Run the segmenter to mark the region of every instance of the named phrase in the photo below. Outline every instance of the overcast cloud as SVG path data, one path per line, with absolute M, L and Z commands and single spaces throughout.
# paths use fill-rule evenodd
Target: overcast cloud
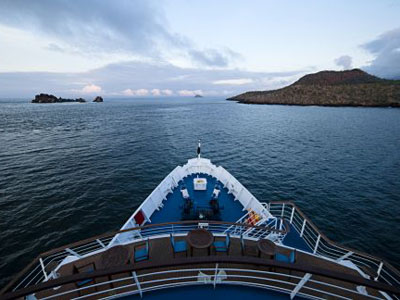
M 120 0 L 116 3 L 108 0 L 87 0 L 83 1 L 53 0 L 28 1 L 23 0 L 1 0 L 0 5 L 0 24 L 33 32 L 39 35 L 44 35 L 53 38 L 57 41 L 45 46 L 49 49 L 58 52 L 72 52 L 86 54 L 102 54 L 111 52 L 143 56 L 163 61 L 170 54 L 179 54 L 187 58 L 197 65 L 209 67 L 226 67 L 230 65 L 231 61 L 241 56 L 229 49 L 198 49 L 189 38 L 173 32 L 169 29 L 160 1 L 146 0 Z
M 400 28 L 398 28 L 387 32 L 381 35 L 374 40 L 373 40 L 361 46 L 376 57 L 371 61 L 370 65 L 364 67 L 365 70 L 375 75 L 386 78 L 395 78 L 400 79 Z
M 198 93 L 205 95 L 224 95 L 228 96 L 251 90 L 264 90 L 277 88 L 292 83 L 301 76 L 312 70 L 310 69 L 287 72 L 251 72 L 232 69 L 217 69 L 213 70 L 180 68 L 169 64 L 154 64 L 131 61 L 111 64 L 98 69 L 80 73 L 23 72 L 0 73 L 0 97 L 8 97 L 13 96 L 14 91 L 18 90 L 21 96 L 28 97 L 44 91 L 62 96 L 77 97 L 82 95 L 87 96 L 98 94 L 113 96 L 187 96 Z
M 352 67 L 352 57 L 347 55 L 343 55 L 335 59 L 335 64 L 341 67 L 345 70 L 351 69 Z
M 59 96 L 88 97 L 92 95 L 141 97 L 148 96 L 191 96 L 195 94 L 228 96 L 251 90 L 265 90 L 278 88 L 292 83 L 304 74 L 329 68 L 348 69 L 353 67 L 353 62 L 366 71 L 385 78 L 400 78 L 400 28 L 389 31 L 360 46 L 374 58 L 368 64 L 358 56 L 359 44 L 343 44 L 348 28 L 345 23 L 337 41 L 332 36 L 332 45 L 339 47 L 331 52 L 330 44 L 320 42 L 318 47 L 310 44 L 310 50 L 302 47 L 307 44 L 304 39 L 319 41 L 329 35 L 322 31 L 322 36 L 307 27 L 318 28 L 319 24 L 281 22 L 284 26 L 275 27 L 274 18 L 265 18 L 264 11 L 268 4 L 266 0 L 249 6 L 246 1 L 238 1 L 236 9 L 228 2 L 211 2 L 215 9 L 214 14 L 206 15 L 210 7 L 206 4 L 177 5 L 174 10 L 169 10 L 168 19 L 166 11 L 177 3 L 173 1 L 139 0 L 87 0 L 83 1 L 61 0 L 0 0 L 0 35 L 6 42 L 0 50 L 0 67 L 11 61 L 5 69 L 19 72 L 0 72 L 0 97 L 31 97 L 40 92 L 54 93 Z M 365 24 L 361 27 L 367 31 L 368 19 L 357 16 L 357 21 L 352 13 L 346 21 Z M 243 10 L 257 17 L 239 23 L 234 16 L 241 16 Z M 275 4 L 278 8 L 276 18 L 280 18 L 279 11 L 286 17 L 288 13 L 284 4 Z M 303 35 L 293 35 L 294 23 L 299 27 L 299 32 L 307 32 Z M 267 70 L 256 72 L 243 70 L 250 69 L 248 60 L 253 60 L 253 70 Z M 225 13 L 228 8 L 234 8 L 232 15 Z M 283 72 L 268 72 L 268 70 L 290 70 Z M 300 10 L 304 4 L 292 4 Z M 169 22 L 174 24 L 178 32 L 171 28 Z M 239 52 L 226 46 L 239 47 Z M 326 9 L 314 12 L 323 15 Z M 203 22 L 191 19 L 200 16 Z M 48 69 L 56 72 L 41 72 Z M 314 13 L 307 9 L 304 13 Z M 318 63 L 317 67 L 307 67 Z M 26 70 L 39 70 L 30 73 Z

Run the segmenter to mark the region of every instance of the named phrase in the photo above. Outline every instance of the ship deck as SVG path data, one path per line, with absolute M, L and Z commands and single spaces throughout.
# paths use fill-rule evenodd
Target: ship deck
M 232 238 L 229 254 L 211 252 L 210 256 L 206 251 L 196 250 L 193 255 L 181 253 L 173 253 L 169 237 L 149 240 L 149 261 L 153 266 L 162 265 L 170 261 L 171 267 L 152 268 L 151 272 L 166 272 L 178 269 L 174 261 L 182 263 L 187 259 L 189 267 L 194 269 L 193 259 L 203 259 L 205 263 L 197 267 L 206 270 L 202 273 L 214 276 L 214 271 L 209 269 L 215 268 L 215 263 L 210 262 L 217 258 L 239 258 L 242 263 L 219 263 L 220 270 L 234 268 L 246 270 L 272 271 L 277 274 L 298 275 L 299 279 L 293 278 L 286 282 L 272 282 L 275 289 L 291 287 L 295 286 L 305 274 L 304 273 L 277 268 L 268 268 L 252 263 L 245 263 L 253 259 L 267 262 L 271 259 L 264 257 L 258 257 L 257 244 L 253 241 L 246 241 L 246 247 L 244 253 L 242 252 L 239 238 Z M 133 283 L 132 272 L 124 272 L 117 274 L 96 278 L 90 284 L 106 283 L 104 285 L 94 287 L 81 291 L 77 291 L 61 296 L 57 296 L 57 299 L 69 299 L 77 297 L 83 297 L 92 293 L 100 293 L 96 296 L 107 297 L 111 289 L 120 288 L 116 293 L 137 292 L 137 286 Z M 335 263 L 306 253 L 298 252 L 294 266 L 299 265 L 316 266 L 320 269 L 361 278 L 358 272 Z M 288 299 L 288 294 L 276 293 L 271 290 L 252 288 L 240 289 L 240 294 L 237 293 L 237 288 L 226 287 L 223 280 L 216 286 L 216 290 L 224 295 L 232 293 L 234 299 L 238 299 L 239 295 L 243 297 L 247 295 L 253 296 L 258 294 L 267 295 L 274 299 Z M 61 278 L 75 274 L 76 270 L 89 265 L 96 270 L 102 270 L 102 254 L 100 253 L 65 265 L 58 272 Z M 164 291 L 144 293 L 144 298 L 156 299 L 158 293 L 163 296 L 168 294 L 178 297 L 175 299 L 187 298 L 187 292 L 194 293 L 193 286 L 163 290 Z M 38 299 L 67 291 L 76 290 L 77 286 L 71 283 L 62 286 L 56 290 L 51 289 L 35 294 Z M 346 283 L 319 276 L 313 276 L 313 279 L 318 279 L 331 284 L 335 284 L 356 291 L 357 285 L 350 283 Z M 148 262 L 133 262 L 134 244 L 124 246 L 132 258 L 128 261 L 121 260 L 121 264 L 135 264 L 139 266 Z M 192 298 L 197 300 L 202 295 L 206 296 L 211 292 L 207 284 L 196 287 L 201 291 Z M 344 291 L 340 291 L 343 296 L 352 297 L 351 293 Z M 278 252 L 284 253 L 289 250 L 278 246 Z M 328 293 L 336 289 L 327 286 L 324 290 Z M 155 275 L 150 279 L 162 279 L 163 275 Z M 367 289 L 370 295 L 378 295 L 376 291 Z M 137 271 L 138 276 L 144 274 L 149 271 Z M 280 277 L 276 275 L 271 275 L 273 281 Z M 140 298 L 137 294 L 126 299 Z M 192 276 L 196 277 L 199 272 L 193 272 Z M 112 283 L 108 282 L 119 279 L 125 279 Z M 225 271 L 231 275 L 236 272 Z M 141 281 L 141 285 L 145 286 L 145 281 Z M 194 284 L 199 279 L 193 278 Z M 97 297 L 89 297 L 90 300 Z M 209 296 L 215 297 L 214 294 Z
M 163 202 L 163 208 L 154 212 L 150 219 L 152 224 L 170 222 L 174 222 L 178 220 L 182 220 L 182 208 L 184 199 L 180 191 L 182 186 L 186 187 L 191 198 L 197 205 L 205 207 L 209 206 L 209 201 L 211 198 L 214 187 L 217 184 L 222 188 L 218 198 L 220 204 L 222 208 L 220 216 L 222 221 L 235 222 L 241 218 L 246 212 L 239 201 L 235 200 L 233 195 L 229 193 L 227 188 L 223 187 L 223 184 L 215 178 L 209 175 L 200 173 L 196 173 L 188 176 L 181 180 L 173 191 L 167 195 L 167 200 Z M 284 245 L 308 252 L 312 253 L 312 249 L 307 244 L 300 236 L 300 234 L 294 226 L 290 224 L 290 229 L 283 241 Z M 197 177 L 206 178 L 207 180 L 207 191 L 194 191 L 193 179 Z
M 0 292 L 4 299 L 12 299 L 34 294 L 36 298 L 57 299 L 107 299 L 126 296 L 130 298 L 145 297 L 151 299 L 157 297 L 185 298 L 224 297 L 237 298 L 262 296 L 272 299 L 288 299 L 290 293 L 309 299 L 343 298 L 350 299 L 384 299 L 389 295 L 395 299 L 400 299 L 400 273 L 391 265 L 380 259 L 335 243 L 322 234 L 314 224 L 290 201 L 259 202 L 246 188 L 224 169 L 211 164 L 209 160 L 197 158 L 189 160 L 185 166 L 175 168 L 153 191 L 126 222 L 120 231 L 106 234 L 68 245 L 43 253 L 24 269 Z M 224 240 L 230 235 L 229 252 L 217 253 L 213 244 L 207 244 L 208 249 L 197 249 L 183 253 L 174 253 L 169 235 L 174 235 L 177 240 L 191 241 L 187 238 L 194 229 L 207 230 L 213 241 Z M 144 261 L 135 262 L 134 257 L 138 246 L 148 243 L 148 254 Z M 196 177 L 207 178 L 206 190 L 195 192 L 193 181 Z M 273 251 L 267 256 L 260 255 L 265 238 L 273 244 Z M 186 186 L 191 201 L 189 212 L 181 191 L 182 186 Z M 211 196 L 216 184 L 220 189 L 217 206 Z M 259 223 L 248 217 L 257 214 Z M 295 256 L 285 262 L 277 254 L 288 258 Z
M 164 203 L 163 207 L 160 211 L 155 211 L 151 217 L 151 223 L 157 223 L 174 222 L 182 219 L 182 208 L 184 200 L 180 191 L 182 186 L 186 186 L 191 199 L 192 199 L 197 206 L 210 207 L 209 200 L 211 199 L 213 190 L 216 184 L 217 184 L 222 188 L 218 198 L 221 208 L 222 206 L 220 217 L 222 221 L 235 222 L 245 214 L 243 207 L 240 202 L 235 200 L 232 194 L 229 194 L 227 189 L 222 186 L 224 185 L 211 175 L 197 173 L 188 176 L 179 182 L 177 187 L 172 192 L 167 195 L 167 199 Z M 193 179 L 197 177 L 206 178 L 207 180 L 207 191 L 194 191 Z

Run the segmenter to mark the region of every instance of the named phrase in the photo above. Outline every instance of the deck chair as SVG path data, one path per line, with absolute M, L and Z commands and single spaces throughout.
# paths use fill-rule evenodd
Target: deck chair
M 230 242 L 230 237 L 228 233 L 223 241 L 220 240 L 214 241 L 213 245 L 215 249 L 216 252 L 226 252 L 228 256 L 229 252 Z
M 140 243 L 140 244 L 134 246 L 134 262 L 138 262 L 143 261 L 149 259 L 149 243 L 148 238 L 144 243 Z
M 292 249 L 288 255 L 281 253 L 276 253 L 275 256 L 275 260 L 279 262 L 290 263 L 290 264 L 295 263 L 296 259 L 296 251 L 294 248 L 293 251 Z
M 187 251 L 188 247 L 187 246 L 186 241 L 182 240 L 175 240 L 174 236 L 171 234 L 170 233 L 170 238 L 171 244 L 173 251 L 173 257 L 175 257 L 175 253 L 180 253 L 185 252 L 185 253 L 187 257 Z
M 84 273 L 91 273 L 95 271 L 96 269 L 94 263 L 88 263 L 90 264 L 82 265 L 74 265 L 73 269 L 73 273 L 75 274 Z M 93 278 L 89 278 L 87 279 L 82 280 L 75 282 L 76 289 L 77 288 L 82 288 L 94 284 L 95 282 Z M 97 291 L 96 287 L 92 287 L 79 291 L 78 292 L 79 296 L 83 296 Z

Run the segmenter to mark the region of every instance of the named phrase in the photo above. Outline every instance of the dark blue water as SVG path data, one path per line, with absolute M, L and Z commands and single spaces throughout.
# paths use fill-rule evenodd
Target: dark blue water
M 0 286 L 4 285 L 12 276 L 43 251 L 98 234 L 118 229 L 145 198 L 172 169 L 195 155 L 197 138 L 203 139 L 203 156 L 223 166 L 242 182 L 260 200 L 294 200 L 298 205 L 328 237 L 344 244 L 382 257 L 395 264 L 400 261 L 400 120 L 400 109 L 368 108 L 342 108 L 244 105 L 217 99 L 154 99 L 110 100 L 100 104 L 31 104 L 26 101 L 0 101 Z

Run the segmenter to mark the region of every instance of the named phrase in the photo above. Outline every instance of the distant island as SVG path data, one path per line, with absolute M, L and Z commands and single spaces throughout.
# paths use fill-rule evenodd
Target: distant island
M 382 79 L 367 73 L 359 69 L 342 71 L 322 71 L 317 73 L 305 75 L 294 83 L 281 89 L 265 91 L 253 91 L 244 93 L 227 99 L 228 100 L 238 101 L 239 103 L 260 104 L 306 105 L 327 106 L 354 106 L 377 107 L 400 107 L 400 80 L 390 80 Z
M 203 96 L 199 94 L 197 94 L 193 97 L 198 98 L 203 98 Z
M 93 102 L 100 103 L 104 101 L 102 97 L 101 96 L 97 96 L 93 101 Z
M 30 102 L 33 103 L 73 103 L 75 102 L 80 103 L 84 103 L 87 101 L 86 100 L 82 98 L 72 99 L 58 97 L 54 96 L 55 95 L 41 93 L 41 94 L 36 95 L 34 99 Z M 95 102 L 103 102 L 103 98 L 99 96 L 98 96 L 92 101 Z

